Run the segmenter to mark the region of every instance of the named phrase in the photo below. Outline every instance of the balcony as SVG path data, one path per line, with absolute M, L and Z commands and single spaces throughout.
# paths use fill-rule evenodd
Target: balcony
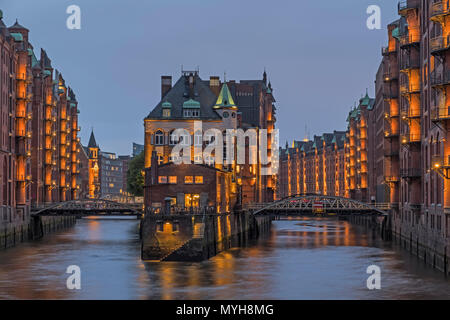
M 442 1 L 437 1 L 434 3 L 432 3 L 429 9 L 430 13 L 429 11 L 430 18 L 432 21 L 439 22 L 441 21 L 443 17 L 450 14 L 449 2 L 448 0 L 444 1 L 440 0 Z
M 391 50 L 389 47 L 389 46 L 385 47 L 382 47 L 382 55 L 385 56 L 390 55 L 388 54 L 395 53 L 396 51 L 396 47 L 394 46 L 395 47 Z
M 419 69 L 420 67 L 420 61 L 419 57 L 413 57 L 415 58 L 410 57 L 409 58 L 403 59 L 400 64 L 400 70 L 405 71 L 413 69 Z
M 401 116 L 402 120 L 406 120 L 404 121 L 414 118 L 420 118 L 421 114 L 420 109 L 418 108 L 409 108 L 405 110 L 402 110 L 401 112 Z
M 384 82 L 388 82 L 396 80 L 398 80 L 398 71 L 396 70 L 392 70 L 394 71 L 389 71 L 385 72 L 383 78 Z
M 400 36 L 400 45 L 402 48 L 420 43 L 420 30 L 418 29 L 410 29 L 408 33 Z
M 400 84 L 400 93 L 403 95 L 407 94 L 411 94 L 420 93 L 420 83 L 411 83 L 407 84 Z
M 445 158 L 439 155 L 433 155 L 431 160 L 432 170 L 436 171 L 440 176 L 446 179 L 450 179 L 450 156 L 447 156 L 447 158 Z
M 436 70 L 432 72 L 430 78 L 431 85 L 436 87 L 448 85 L 450 84 L 450 71 L 448 70 L 441 72 L 436 72 Z
M 430 39 L 430 52 L 432 55 L 436 55 L 441 53 L 449 49 L 450 45 L 450 35 L 445 36 L 447 37 L 441 36 L 440 36 Z
M 401 143 L 404 144 L 420 143 L 421 141 L 421 135 L 419 134 L 405 134 L 401 135 Z
M 431 119 L 433 122 L 437 122 L 441 121 L 450 120 L 450 106 L 448 107 L 433 107 L 431 110 Z
M 400 171 L 400 175 L 403 179 L 408 178 L 421 178 L 421 169 L 417 168 L 407 168 L 405 169 L 401 169 Z
M 400 1 L 398 4 L 398 14 L 400 15 L 404 15 L 408 10 L 417 9 L 420 7 L 420 0 L 403 0 L 405 1 Z
M 387 137 L 388 139 L 397 137 L 399 136 L 399 132 L 398 131 L 386 130 L 384 134 L 386 139 Z
M 399 178 L 396 176 L 385 176 L 385 182 L 388 183 L 394 183 L 399 182 Z

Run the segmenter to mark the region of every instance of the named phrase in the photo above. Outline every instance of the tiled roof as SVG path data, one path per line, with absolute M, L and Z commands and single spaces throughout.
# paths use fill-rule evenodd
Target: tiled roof
M 188 76 L 183 75 L 179 79 L 164 97 L 149 114 L 146 119 L 162 119 L 162 103 L 169 102 L 172 106 L 170 119 L 187 119 L 183 117 L 183 107 L 184 103 L 191 99 L 200 104 L 200 115 L 197 119 L 204 120 L 208 119 L 217 120 L 222 118 L 213 110 L 217 98 L 210 88 L 208 81 L 203 81 L 198 75 L 194 75 L 193 98 L 189 94 Z

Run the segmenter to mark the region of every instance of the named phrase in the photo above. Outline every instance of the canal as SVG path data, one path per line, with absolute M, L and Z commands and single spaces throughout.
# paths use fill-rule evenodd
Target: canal
M 0 252 L 0 299 L 217 299 L 424 299 L 441 298 L 450 299 L 450 282 L 445 277 L 402 249 L 364 232 L 360 227 L 355 227 L 344 221 L 311 218 L 275 221 L 271 233 L 248 247 L 230 250 L 202 263 L 149 263 L 140 261 L 140 244 L 138 236 L 138 224 L 136 220 L 90 218 L 81 220 L 72 229 L 49 236 L 42 240 L 28 243 Z M 65 269 L 70 265 L 77 265 L 82 269 L 82 290 L 67 290 Z M 381 267 L 381 290 L 368 290 L 366 286 L 366 270 L 371 264 Z

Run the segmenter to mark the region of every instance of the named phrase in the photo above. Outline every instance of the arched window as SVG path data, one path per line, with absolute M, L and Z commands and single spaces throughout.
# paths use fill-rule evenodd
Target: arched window
M 164 143 L 164 133 L 160 130 L 159 130 L 155 133 L 154 140 L 155 138 L 154 143 L 156 145 L 163 145 Z
M 169 144 L 172 145 L 176 145 L 178 143 L 179 139 L 178 135 L 174 134 L 174 130 L 170 132 L 169 137 Z

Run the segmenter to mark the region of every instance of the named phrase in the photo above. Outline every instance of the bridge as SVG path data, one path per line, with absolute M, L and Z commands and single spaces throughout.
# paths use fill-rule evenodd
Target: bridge
M 31 212 L 31 216 L 135 216 L 139 217 L 143 215 L 142 204 L 126 204 L 104 199 L 88 199 L 86 200 L 75 200 L 32 207 Z
M 370 204 L 347 198 L 335 196 L 328 196 L 311 194 L 309 195 L 294 195 L 272 203 L 252 204 L 247 206 L 246 208 L 253 212 L 254 215 L 289 215 L 293 216 L 318 214 L 339 215 L 387 215 L 391 205 L 387 203 L 377 204 Z

